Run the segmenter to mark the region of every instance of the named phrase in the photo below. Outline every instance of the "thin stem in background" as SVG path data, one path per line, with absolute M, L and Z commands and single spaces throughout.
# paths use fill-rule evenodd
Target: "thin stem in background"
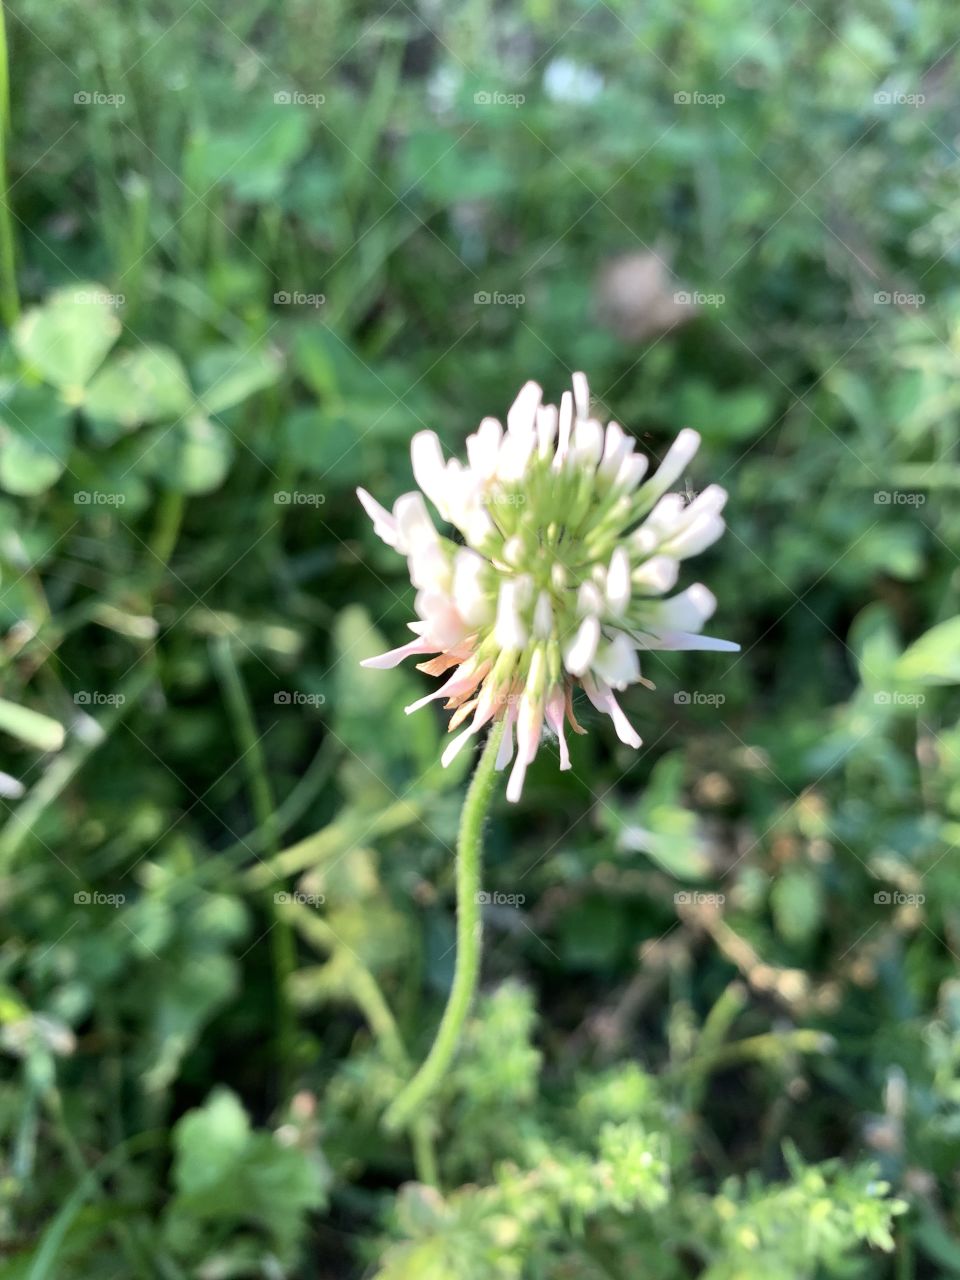
M 505 722 L 502 718 L 491 729 L 469 788 L 462 812 L 457 846 L 457 954 L 453 984 L 435 1041 L 424 1063 L 387 1110 L 383 1123 L 388 1130 L 395 1131 L 407 1127 L 423 1105 L 435 1091 L 454 1059 L 475 993 L 479 976 L 482 929 L 478 898 L 482 860 L 482 830 L 494 788 L 494 769 Z
M 0 315 L 8 328 L 12 327 L 18 318 L 20 309 L 15 270 L 15 253 L 12 217 L 9 202 L 7 175 L 7 146 L 10 133 L 10 101 L 8 56 L 4 7 L 0 0 Z

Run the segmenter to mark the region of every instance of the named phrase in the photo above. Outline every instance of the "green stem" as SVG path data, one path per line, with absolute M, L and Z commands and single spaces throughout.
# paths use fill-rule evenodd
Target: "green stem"
M 457 848 L 457 955 L 453 984 L 434 1044 L 420 1069 L 388 1108 L 383 1121 L 386 1130 L 395 1132 L 408 1126 L 421 1107 L 434 1092 L 452 1063 L 474 996 L 479 975 L 482 931 L 478 899 L 482 856 L 482 828 L 494 789 L 494 769 L 504 724 L 502 719 L 491 730 L 470 785 L 462 811 Z
M 262 736 L 258 734 L 251 704 L 228 638 L 222 635 L 213 642 L 212 653 L 224 693 L 236 740 L 242 752 L 242 761 L 257 827 L 264 831 L 268 852 L 275 857 L 280 851 L 273 792 L 262 747 Z M 276 988 L 277 1012 L 277 1062 L 283 1093 L 289 1092 L 289 1075 L 296 1035 L 296 1021 L 289 994 L 289 980 L 296 963 L 296 949 L 291 927 L 279 911 L 275 894 L 268 892 L 264 895 L 267 912 L 273 921 L 270 942 Z
M 0 0 L 0 316 L 7 327 L 12 327 L 19 315 L 19 298 L 16 281 L 13 225 L 9 200 L 7 177 L 7 145 L 10 133 L 10 106 L 8 57 L 4 8 Z

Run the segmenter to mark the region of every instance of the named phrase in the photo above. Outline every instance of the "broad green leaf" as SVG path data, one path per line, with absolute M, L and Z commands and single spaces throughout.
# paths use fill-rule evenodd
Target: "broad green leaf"
M 960 682 L 960 614 L 933 627 L 907 648 L 896 664 L 895 673 L 902 680 L 923 685 L 951 684 Z
M 121 332 L 121 326 L 104 286 L 93 283 L 81 283 L 56 290 L 44 304 L 27 311 L 15 325 L 12 336 L 14 346 L 21 359 L 50 383 L 61 388 L 72 400 L 101 363 Z
M 234 347 L 219 347 L 207 351 L 197 362 L 194 369 L 198 398 L 207 413 L 218 414 L 249 398 L 253 394 L 276 382 L 283 366 L 276 353 L 266 347 L 254 348 L 245 352 Z
M 198 414 L 192 415 L 170 427 L 157 427 L 154 441 L 143 457 L 150 472 L 168 488 L 180 493 L 197 494 L 210 492 L 220 485 L 228 472 L 233 456 L 233 444 L 228 430 Z
M 178 417 L 189 409 L 193 399 L 182 363 L 174 352 L 163 346 L 150 346 L 119 353 L 108 361 L 93 378 L 83 399 L 83 408 L 90 418 L 94 433 L 101 442 L 110 443 L 121 434 L 142 424 Z
M 32 496 L 46 491 L 58 478 L 65 468 L 72 440 L 72 424 L 69 410 L 50 389 L 40 386 L 25 386 L 21 384 L 14 389 L 8 398 L 0 401 L 0 486 L 8 492 L 21 496 Z
M 41 751 L 57 751 L 63 746 L 65 731 L 61 724 L 47 716 L 4 699 L 0 699 L 0 730 Z

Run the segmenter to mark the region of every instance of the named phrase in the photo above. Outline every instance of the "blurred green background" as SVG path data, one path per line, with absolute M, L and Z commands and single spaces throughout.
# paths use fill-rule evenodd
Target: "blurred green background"
M 944 0 L 566 3 L 396 3 L 23 0 L 8 9 L 7 210 L 0 233 L 0 549 L 2 621 L 0 895 L 0 1275 L 21 1278 L 504 1280 L 799 1280 L 960 1276 L 960 875 L 960 608 L 958 9 Z M 695 568 L 720 598 L 714 632 L 740 641 L 741 655 L 661 655 L 624 702 L 645 743 L 633 754 L 588 709 L 569 774 L 543 749 L 517 808 L 497 803 L 487 841 L 484 995 L 419 1149 L 382 1135 L 378 1117 L 429 1045 L 453 970 L 452 844 L 468 765 L 439 769 L 440 718 L 401 710 L 426 684 L 415 671 L 362 672 L 357 660 L 403 639 L 413 600 L 401 560 L 374 538 L 353 494 L 358 482 L 388 503 L 410 486 L 409 437 L 431 426 L 455 453 L 484 414 L 502 415 L 528 377 L 556 402 L 575 368 L 586 371 L 603 414 L 626 424 L 655 459 L 685 424 L 704 436 L 686 485 L 729 488 L 729 533 Z

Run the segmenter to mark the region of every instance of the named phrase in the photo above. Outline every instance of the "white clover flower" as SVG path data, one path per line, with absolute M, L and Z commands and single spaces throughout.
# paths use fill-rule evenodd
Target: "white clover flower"
M 725 490 L 713 484 L 688 503 L 681 494 L 669 492 L 700 445 L 697 431 L 683 429 L 651 478 L 644 480 L 649 460 L 634 451 L 635 442 L 615 421 L 604 427 L 591 415 L 587 379 L 578 372 L 558 407 L 541 403 L 541 387 L 528 381 L 507 414 L 507 427 L 488 417 L 467 440 L 467 463 L 444 459 L 437 434 L 423 430 L 411 442 L 413 473 L 421 491 L 398 497 L 391 514 L 361 488 L 357 493 L 380 538 L 407 558 L 418 621 L 408 624 L 417 638 L 362 665 L 388 669 L 411 655 L 436 655 L 417 666 L 432 677 L 450 673 L 439 687 L 405 709 L 409 713 L 440 697 L 451 711 L 450 730 L 470 721 L 443 751 L 446 767 L 470 738 L 496 719 L 506 720 L 496 767 L 503 769 L 517 753 L 507 789 L 508 800 L 518 800 L 545 727 L 558 737 L 561 770 L 571 767 L 563 723 L 583 734 L 571 707 L 574 684 L 580 683 L 592 705 L 610 716 L 620 741 L 637 749 L 642 743 L 614 696 L 635 682 L 654 687 L 641 674 L 639 654 L 645 650 L 738 649 L 736 644 L 698 634 L 717 606 L 714 595 L 699 582 L 664 600 L 677 581 L 680 561 L 705 549 L 722 534 Z M 438 533 L 423 496 L 462 537 L 462 543 Z

